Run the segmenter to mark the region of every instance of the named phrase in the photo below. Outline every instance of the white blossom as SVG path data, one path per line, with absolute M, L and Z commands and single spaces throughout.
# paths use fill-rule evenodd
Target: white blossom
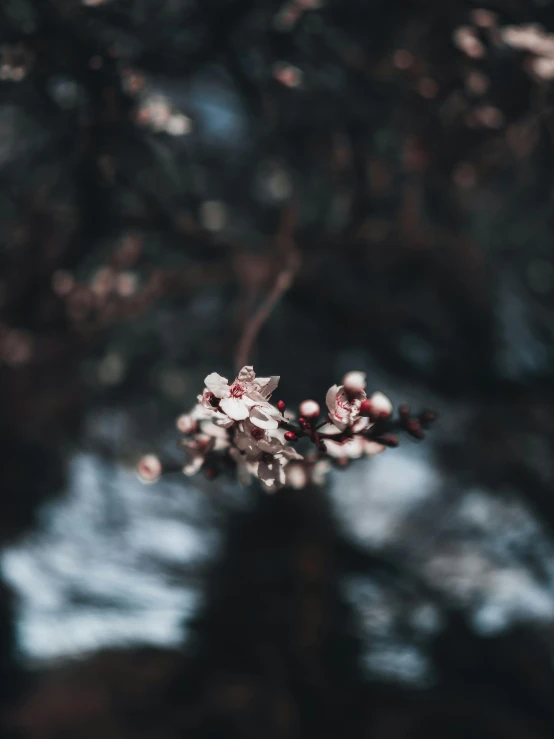
M 360 408 L 361 404 L 366 398 L 365 390 L 361 390 L 356 393 L 351 393 L 343 386 L 334 385 L 328 391 L 326 395 L 326 404 L 329 411 L 329 417 L 332 422 L 340 432 L 352 426 L 360 417 Z M 325 433 L 337 433 L 330 430 L 326 430 Z
M 286 480 L 284 469 L 290 460 L 303 460 L 302 456 L 294 449 L 279 438 L 275 432 L 260 429 L 249 420 L 245 420 L 238 428 L 235 434 L 235 446 L 242 458 L 239 462 L 247 467 L 248 472 L 255 474 L 269 491 L 275 490 L 284 485 Z M 237 455 L 233 454 L 234 460 L 238 459 Z
M 276 429 L 283 418 L 281 413 L 267 401 L 278 384 L 279 376 L 257 378 L 252 366 L 244 366 L 233 383 L 229 385 L 228 380 L 217 373 L 212 373 L 205 378 L 206 391 L 212 395 L 206 397 L 209 403 L 212 397 L 219 400 L 219 407 L 232 421 L 240 421 L 250 418 L 253 424 L 263 429 Z

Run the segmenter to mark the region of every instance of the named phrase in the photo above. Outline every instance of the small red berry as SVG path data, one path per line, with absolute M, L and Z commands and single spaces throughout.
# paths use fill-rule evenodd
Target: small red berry
M 286 409 L 286 404 L 283 400 L 279 400 L 277 403 L 277 407 L 280 412 L 283 413 Z
M 290 431 L 286 431 L 284 435 L 284 438 L 288 441 L 292 442 L 297 441 L 297 436 L 294 432 Z

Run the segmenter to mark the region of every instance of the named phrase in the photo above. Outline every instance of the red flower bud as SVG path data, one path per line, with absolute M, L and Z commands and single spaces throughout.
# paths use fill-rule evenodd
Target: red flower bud
M 294 432 L 290 431 L 286 431 L 284 435 L 284 438 L 288 441 L 292 442 L 297 441 L 297 436 Z
M 361 416 L 370 417 L 372 413 L 372 404 L 370 399 L 366 399 L 361 403 L 360 408 L 360 414 Z
M 283 413 L 286 409 L 286 404 L 283 400 L 279 400 L 277 403 L 277 407 L 280 412 Z

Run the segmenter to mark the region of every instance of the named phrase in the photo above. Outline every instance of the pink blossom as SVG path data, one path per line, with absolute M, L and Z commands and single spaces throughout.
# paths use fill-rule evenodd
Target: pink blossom
M 235 446 L 242 458 L 238 457 L 236 453 L 232 455 L 234 459 L 245 466 L 248 472 L 257 476 L 270 492 L 283 486 L 286 480 L 284 469 L 290 460 L 300 460 L 304 458 L 281 439 L 278 431 L 274 432 L 261 429 L 248 420 L 244 420 L 239 426 L 235 435 Z
M 325 444 L 328 455 L 344 462 L 350 459 L 357 459 L 363 456 L 375 456 L 385 450 L 384 446 L 374 441 L 368 440 L 361 436 L 355 436 L 340 442 L 325 439 Z
M 347 390 L 344 385 L 334 385 L 328 391 L 326 397 L 326 402 L 329 412 L 329 418 L 340 432 L 352 426 L 360 417 L 360 408 L 361 404 L 366 398 L 366 394 L 363 389 L 354 393 Z M 322 433 L 337 433 L 331 430 L 322 429 Z
M 214 399 L 219 401 L 218 406 L 221 411 L 234 421 L 241 421 L 249 418 L 253 424 L 263 429 L 276 429 L 283 417 L 279 411 L 267 401 L 278 384 L 279 377 L 257 378 L 252 366 L 244 366 L 231 386 L 228 380 L 216 373 L 212 373 L 205 378 L 205 389 L 202 403 L 207 406 Z
M 229 441 L 226 431 L 211 423 L 213 434 L 203 433 L 198 434 L 191 440 L 179 440 L 179 447 L 185 451 L 189 458 L 188 464 L 183 467 L 183 471 L 187 476 L 191 476 L 197 473 L 204 463 L 209 452 L 225 449 L 229 446 Z

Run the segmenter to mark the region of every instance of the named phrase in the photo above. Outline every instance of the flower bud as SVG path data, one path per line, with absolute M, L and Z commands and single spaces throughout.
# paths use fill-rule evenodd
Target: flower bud
M 376 392 L 371 396 L 372 414 L 378 417 L 387 417 L 391 415 L 393 410 L 393 407 L 391 402 L 387 396 L 380 392 Z
M 141 458 L 138 463 L 136 469 L 138 475 L 142 482 L 147 483 L 147 484 L 156 482 L 159 478 L 162 472 L 162 466 L 158 457 L 152 454 L 148 454 Z
M 283 400 L 279 400 L 277 403 L 277 407 L 280 412 L 283 413 L 285 412 L 286 408 L 286 404 Z
M 296 463 L 287 464 L 285 473 L 286 477 L 286 481 L 288 485 L 295 489 L 302 489 L 308 484 L 308 476 L 302 464 Z
M 183 414 L 179 416 L 176 422 L 177 429 L 184 434 L 192 434 L 196 429 L 197 425 L 195 421 L 190 414 Z
M 306 400 L 301 403 L 299 408 L 301 416 L 305 418 L 310 419 L 317 418 L 320 413 L 320 406 L 316 401 L 312 400 Z
M 367 417 L 371 417 L 372 413 L 373 407 L 371 400 L 367 399 L 361 402 L 359 411 L 361 416 Z
M 288 431 L 284 433 L 284 438 L 288 441 L 292 442 L 296 441 L 298 437 L 295 433 L 291 431 Z
M 346 374 L 343 379 L 343 383 L 345 390 L 349 393 L 358 393 L 362 391 L 366 388 L 366 374 L 360 371 L 351 371 Z

